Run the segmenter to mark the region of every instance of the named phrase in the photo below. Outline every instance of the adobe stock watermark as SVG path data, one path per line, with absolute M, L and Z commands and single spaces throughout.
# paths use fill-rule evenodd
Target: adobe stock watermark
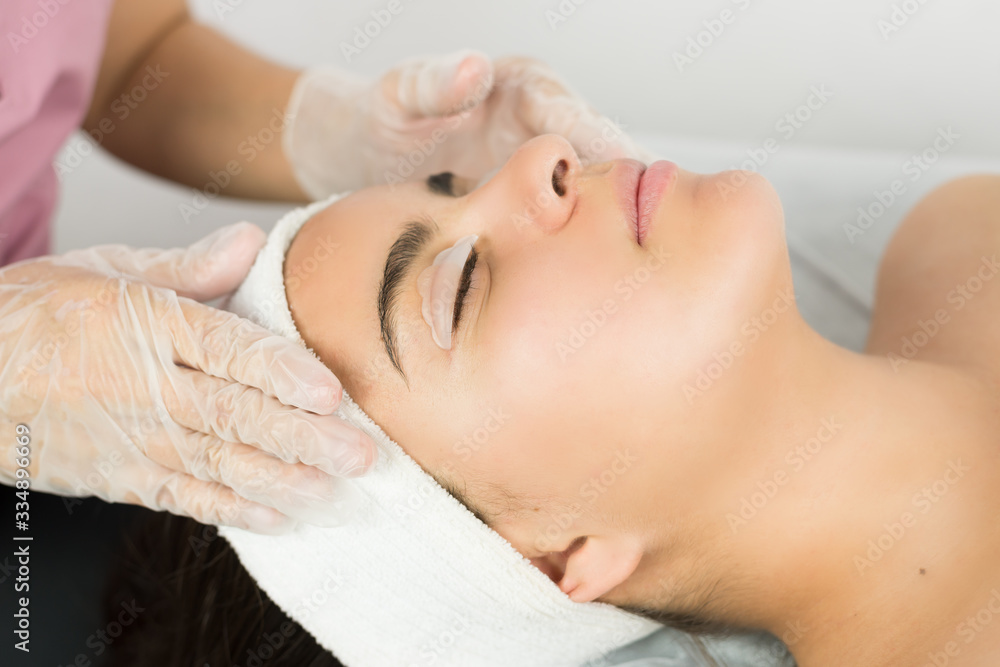
M 244 0 L 213 0 L 212 7 L 215 12 L 216 16 L 219 21 L 224 21 L 227 15 L 232 13 L 244 4 Z
M 305 622 L 307 618 L 329 602 L 344 584 L 345 578 L 339 569 L 335 571 L 328 569 L 324 573 L 326 577 L 322 585 L 315 587 L 308 597 L 301 599 L 291 614 L 300 624 Z
M 957 626 L 954 634 L 958 636 L 961 642 L 953 640 L 949 641 L 943 646 L 941 651 L 932 651 L 927 653 L 927 661 L 920 667 L 947 667 L 952 664 L 952 659 L 960 656 L 964 645 L 969 645 L 985 632 L 1000 615 L 1000 589 L 994 588 L 989 591 L 989 596 L 981 608 L 973 615 L 967 617 Z
M 225 500 L 227 496 L 222 496 L 216 507 L 217 512 L 216 519 L 221 525 L 231 525 L 252 502 L 241 493 L 257 497 L 267 496 L 274 484 L 280 477 L 283 463 L 276 458 L 263 467 L 258 464 L 238 463 L 235 471 L 240 478 L 245 478 L 249 480 L 241 489 L 239 493 L 232 494 L 232 500 Z M 214 526 L 206 526 L 202 532 L 202 539 L 194 536 L 189 536 L 189 545 L 195 553 L 199 553 L 203 549 L 218 536 Z
M 908 191 L 908 184 L 902 178 L 893 180 L 885 190 L 877 190 L 873 192 L 874 201 L 865 206 L 859 206 L 855 223 L 846 223 L 842 226 L 849 242 L 853 245 L 856 239 L 868 231 L 893 205 L 899 197 Z M 949 151 L 961 137 L 949 126 L 945 128 L 937 128 L 937 135 L 931 144 L 921 152 L 914 154 L 901 165 L 902 174 L 908 177 L 909 183 L 915 183 L 936 163 L 941 156 Z
M 888 41 L 891 36 L 903 28 L 919 11 L 922 7 L 926 4 L 927 0 L 903 0 L 902 2 L 892 4 L 891 11 L 888 18 L 881 18 L 876 22 L 876 26 L 882 36 L 884 41 Z
M 286 621 L 280 624 L 276 631 L 261 634 L 261 639 L 255 648 L 247 648 L 245 663 L 234 663 L 231 667 L 263 667 L 269 663 L 270 659 L 279 654 L 280 650 L 301 630 L 291 621 Z
M 650 253 L 643 264 L 637 267 L 629 274 L 617 280 L 612 287 L 613 297 L 605 298 L 597 309 L 588 309 L 581 321 L 570 327 L 568 336 L 557 341 L 555 345 L 556 352 L 563 364 L 578 351 L 605 326 L 612 316 L 618 312 L 621 304 L 629 301 L 650 279 L 654 273 L 663 267 L 670 256 L 660 245 L 650 248 Z
M 490 408 L 481 425 L 452 445 L 452 452 L 463 461 L 468 461 L 486 445 L 493 435 L 500 431 L 511 417 L 501 408 Z
M 810 86 L 809 92 L 801 104 L 779 117 L 774 124 L 774 129 L 783 141 L 790 141 L 835 95 L 823 84 Z M 769 136 L 757 146 L 746 149 L 747 158 L 740 165 L 730 165 L 731 172 L 727 180 L 719 182 L 716 187 L 723 201 L 727 201 L 729 196 L 748 182 L 747 172 L 759 172 L 767 163 L 771 156 L 779 152 L 781 145 L 778 139 Z
M 486 77 L 479 80 L 476 85 L 459 104 L 457 112 L 443 119 L 444 127 L 435 127 L 425 138 L 414 138 L 411 143 L 413 148 L 407 152 L 399 154 L 395 171 L 384 170 L 382 177 L 392 192 L 396 186 L 404 182 L 415 174 L 417 169 L 422 165 L 467 121 L 479 104 L 493 92 L 493 78 Z
M 393 509 L 396 516 L 400 518 L 408 518 L 423 510 L 428 498 L 435 494 L 439 493 L 438 489 L 438 485 L 429 480 L 425 480 L 420 484 L 418 488 L 413 490 L 402 503 L 396 503 Z
M 673 62 L 679 73 L 683 73 L 685 69 L 694 64 L 716 41 L 726 31 L 727 27 L 735 23 L 739 14 L 732 9 L 727 8 L 720 11 L 717 16 L 702 21 L 703 29 L 688 37 L 684 49 L 680 51 L 676 50 L 672 53 Z M 730 0 L 741 13 L 751 6 L 751 0 Z
M 257 646 L 246 650 L 245 663 L 233 663 L 232 667 L 265 667 L 281 650 L 289 641 L 298 641 L 302 632 L 302 628 L 292 621 L 283 621 L 276 631 L 261 634 L 261 639 Z M 343 576 L 338 572 L 334 573 L 329 570 L 325 572 L 327 576 L 322 585 L 315 588 L 308 598 L 301 600 L 297 606 L 295 614 L 298 619 L 303 620 L 325 604 L 330 598 L 343 585 Z
M 592 138 L 581 150 L 577 151 L 581 166 L 586 166 L 603 161 L 607 148 L 619 142 L 624 132 L 629 127 L 616 116 L 613 120 L 608 117 L 602 117 L 600 135 Z
M 156 405 L 151 412 L 146 414 L 140 423 L 133 425 L 129 432 L 121 429 L 120 440 L 125 451 L 114 449 L 89 462 L 90 466 L 93 470 L 83 477 L 77 476 L 73 484 L 73 496 L 62 496 L 61 498 L 68 515 L 72 515 L 75 507 L 83 504 L 83 498 L 102 495 L 111 485 L 112 477 L 117 469 L 127 462 L 126 454 L 146 456 L 139 451 L 135 443 L 144 441 L 154 434 L 162 430 L 165 423 L 171 423 L 172 419 L 162 405 Z
M 777 322 L 782 314 L 791 309 L 795 301 L 793 288 L 786 288 L 778 292 L 774 300 L 758 314 L 745 320 L 740 327 L 740 337 L 735 339 L 726 347 L 713 353 L 711 361 L 704 367 L 698 370 L 693 382 L 685 382 L 682 386 L 682 392 L 689 405 L 709 391 L 733 364 Z
M 488 444 L 491 438 L 505 426 L 511 417 L 502 407 L 489 407 L 479 426 L 452 444 L 451 451 L 455 456 L 463 461 L 469 461 Z M 429 497 L 436 493 L 439 485 L 430 480 L 425 480 L 401 502 L 394 506 L 393 511 L 399 518 L 407 518 L 422 510 Z M 438 477 L 451 477 L 457 472 L 454 457 L 445 462 L 438 473 Z
M 585 509 L 592 506 L 632 469 L 639 459 L 632 453 L 630 447 L 623 450 L 617 450 L 609 465 L 597 475 L 584 482 L 580 487 L 578 494 L 585 502 L 584 504 L 574 503 L 555 514 L 549 513 L 551 522 L 535 541 L 534 546 L 537 550 L 545 552 L 551 551 L 557 543 L 577 520 L 583 516 Z
M 903 539 L 908 531 L 918 523 L 921 516 L 930 513 L 951 488 L 958 483 L 971 468 L 962 464 L 961 459 L 948 461 L 948 467 L 942 477 L 923 487 L 911 497 L 911 504 L 918 512 L 906 511 L 901 513 L 896 521 L 882 524 L 883 532 L 875 538 L 868 540 L 866 552 L 862 555 L 854 555 L 853 562 L 860 576 L 864 576 L 866 571 L 872 568 L 889 551 Z
M 757 490 L 741 498 L 737 510 L 725 514 L 726 521 L 734 535 L 738 533 L 739 529 L 745 527 L 777 494 L 780 488 L 784 486 L 830 443 L 843 427 L 834 415 L 823 419 L 815 434 L 804 442 L 796 445 L 787 452 L 783 460 L 786 468 L 782 467 L 775 470 L 768 479 L 761 480 L 756 483 Z
M 389 0 L 383 8 L 374 9 L 369 12 L 371 18 L 363 23 L 354 27 L 353 36 L 350 42 L 342 40 L 338 45 L 346 63 L 350 64 L 352 60 L 359 56 L 371 45 L 405 8 L 402 0 Z
M 49 336 L 43 340 L 34 341 L 30 351 L 21 357 L 17 372 L 18 383 L 25 384 L 33 380 L 49 381 L 50 365 L 60 350 L 73 341 L 90 320 L 119 299 L 121 293 L 125 291 L 128 283 L 123 274 L 107 276 L 105 284 L 98 292 L 97 296 L 78 303 L 76 312 L 65 312 L 63 320 L 67 323 L 61 331 L 49 331 Z M 83 387 L 78 387 L 75 393 L 71 390 L 67 390 L 67 400 L 79 400 L 83 395 Z M 87 251 L 72 251 L 64 256 L 68 259 L 75 253 Z
M 469 630 L 471 626 L 468 620 L 461 615 L 452 620 L 451 624 L 426 643 L 422 645 L 418 653 L 420 657 L 419 661 L 407 663 L 407 667 L 424 667 L 429 665 L 440 664 L 439 660 L 454 646 L 458 639 Z
M 601 161 L 608 147 L 617 143 L 623 135 L 628 126 L 621 122 L 619 118 L 612 119 L 608 117 L 604 117 L 601 122 L 601 130 L 599 135 L 592 138 L 583 148 L 578 151 L 578 156 L 581 168 Z M 540 213 L 560 199 L 551 188 L 539 189 L 534 197 L 528 200 L 521 209 L 510 214 L 510 220 L 518 230 L 533 225 L 535 220 Z
M 744 648 L 740 655 L 742 659 L 740 664 L 749 667 L 769 667 L 784 666 L 791 655 L 787 647 L 794 647 L 813 629 L 799 618 L 786 620 L 783 626 L 772 631 L 773 637 L 781 641 L 770 638 L 766 641 L 756 642 Z M 699 594 L 681 593 L 690 586 L 690 581 L 685 575 L 659 575 L 655 588 L 648 594 L 649 598 L 643 605 L 645 609 L 653 611 L 676 610 L 699 608 L 703 616 L 707 611 Z
M 221 526 L 232 525 L 234 521 L 252 501 L 240 493 L 256 496 L 266 496 L 274 487 L 275 482 L 280 479 L 284 463 L 276 458 L 263 465 L 258 462 L 249 463 L 242 461 L 235 464 L 233 471 L 234 477 L 249 480 L 239 493 L 232 494 L 233 501 L 222 500 L 218 503 L 216 519 Z M 206 523 L 199 534 L 188 535 L 188 545 L 194 555 L 201 555 L 219 536 L 218 526 Z
M 120 608 L 116 614 L 112 614 L 112 619 L 102 628 L 98 629 L 85 639 L 85 644 L 89 651 L 81 652 L 76 655 L 73 661 L 67 663 L 66 667 L 85 667 L 92 664 L 91 657 L 97 658 L 103 655 L 110 647 L 140 615 L 146 609 L 138 605 L 137 601 L 133 598 L 130 602 L 120 602 Z
M 59 14 L 63 6 L 67 5 L 73 0 L 37 0 L 35 5 L 39 10 L 21 16 L 20 23 L 16 32 L 12 30 L 8 32 L 6 36 L 12 51 L 16 54 L 43 29 L 48 26 L 49 22 Z
M 602 119 L 602 125 L 600 135 L 592 138 L 578 154 L 581 166 L 585 166 L 597 162 L 608 148 L 619 140 L 627 126 L 620 122 L 617 116 L 614 120 L 606 117 Z M 522 230 L 533 225 L 540 214 L 549 207 L 560 201 L 560 197 L 550 188 L 540 188 L 533 197 L 527 198 L 523 206 L 518 210 L 510 213 L 509 218 L 516 229 Z
M 551 31 L 555 31 L 561 27 L 570 17 L 574 15 L 578 8 L 586 3 L 589 0 L 561 0 L 557 6 L 553 9 L 546 9 L 544 13 L 544 17 Z
M 898 353 L 890 352 L 885 355 L 892 369 L 896 372 L 904 365 L 917 356 L 920 351 L 934 339 L 945 325 L 951 321 L 951 314 L 946 308 L 938 308 L 926 319 L 918 319 L 915 331 L 900 338 L 900 347 Z M 982 291 L 985 286 L 1000 270 L 1000 264 L 995 253 L 992 257 L 981 256 L 978 268 L 965 282 L 957 284 L 946 295 L 946 303 L 951 306 L 952 312 L 960 311 Z
M 76 135 L 60 153 L 54 163 L 56 174 L 61 181 L 72 173 L 94 150 L 94 144 L 101 146 L 109 135 L 113 134 L 119 127 L 118 123 L 124 122 L 170 74 L 158 64 L 146 66 L 143 76 L 137 84 L 114 99 L 109 106 L 110 115 L 105 115 L 94 126 L 85 132 L 92 141 Z
M 352 376 L 355 380 L 355 384 L 360 388 L 359 395 L 367 388 L 385 380 L 387 373 L 398 376 L 396 371 L 385 355 L 373 355 L 367 357 L 359 368 Z M 423 344 L 425 334 L 420 330 L 420 336 L 416 335 L 407 327 L 396 331 L 395 343 L 403 356 L 410 345 Z M 412 368 L 419 361 L 416 357 L 412 357 L 408 368 Z
M 245 164 L 251 163 L 260 153 L 268 148 L 276 139 L 280 139 L 283 131 L 290 119 L 281 109 L 274 108 L 266 125 L 260 128 L 255 134 L 248 136 L 236 146 L 236 157 L 227 161 L 223 169 L 208 172 L 209 180 L 199 189 L 192 189 L 192 199 L 188 202 L 183 202 L 178 205 L 178 210 L 185 223 L 190 223 L 193 217 L 198 215 L 232 183 L 232 179 L 242 173 Z
M 764 646 L 754 646 L 753 651 L 754 660 L 750 665 L 759 665 L 786 664 L 791 655 L 789 650 L 802 641 L 811 628 L 799 619 L 792 621 L 786 621 L 780 632 L 774 633 L 781 641 L 780 643 L 774 642 Z
M 276 459 L 263 466 L 258 463 L 237 463 L 234 472 L 236 476 L 248 479 L 248 483 L 240 492 L 252 495 L 266 495 L 280 477 L 283 463 Z M 205 524 L 199 534 L 188 535 L 188 546 L 195 555 L 201 555 L 219 536 L 218 526 L 211 524 Z M 222 525 L 231 525 L 241 512 L 251 501 L 239 493 L 235 493 L 233 502 L 220 502 L 217 520 Z
M 286 290 L 295 290 L 302 284 L 339 250 L 342 244 L 331 239 L 331 235 L 327 234 L 316 242 L 310 254 L 289 267 L 286 282 Z

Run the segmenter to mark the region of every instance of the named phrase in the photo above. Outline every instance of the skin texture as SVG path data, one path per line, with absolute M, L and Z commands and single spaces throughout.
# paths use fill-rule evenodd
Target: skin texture
M 285 258 L 286 291 L 300 333 L 364 409 L 427 470 L 483 509 L 489 524 L 577 601 L 600 600 L 699 630 L 718 626 L 767 629 L 787 642 L 801 665 L 914 665 L 957 641 L 951 664 L 976 664 L 997 652 L 996 633 L 977 631 L 970 642 L 955 628 L 989 602 L 991 588 L 1000 589 L 997 479 L 1000 475 L 995 347 L 1000 280 L 989 282 L 915 357 L 900 362 L 901 336 L 910 334 L 1000 246 L 998 178 L 983 177 L 948 186 L 917 207 L 886 253 L 868 354 L 856 354 L 831 344 L 805 324 L 794 305 L 781 204 L 766 178 L 744 171 L 702 175 L 683 170 L 667 188 L 641 247 L 613 190 L 622 162 L 582 166 L 567 141 L 546 135 L 527 142 L 490 181 L 478 188 L 458 178 L 455 197 L 432 193 L 420 183 L 363 190 L 331 206 L 304 225 Z M 478 234 L 479 262 L 451 351 L 436 346 L 422 315 L 416 275 L 442 251 L 466 234 Z M 397 322 L 402 375 L 391 365 L 380 340 L 375 301 L 386 253 L 407 220 L 432 217 L 442 230 L 407 278 Z M 967 242 L 939 222 L 956 197 L 966 202 Z M 867 550 L 888 531 L 893 540 L 880 556 Z
M 202 188 L 212 181 L 210 174 L 223 171 L 230 180 L 223 187 L 226 196 L 297 201 L 306 200 L 281 147 L 280 133 L 283 128 L 274 113 L 284 110 L 299 72 L 266 60 L 215 31 L 192 20 L 184 0 L 116 0 L 109 22 L 106 44 L 92 100 L 82 126 L 105 150 L 140 169 L 191 187 Z M 269 144 L 247 142 L 264 128 L 279 133 Z M 130 95 L 135 86 L 146 87 L 142 103 L 132 102 Z M 235 160 L 239 173 L 227 172 L 227 164 Z

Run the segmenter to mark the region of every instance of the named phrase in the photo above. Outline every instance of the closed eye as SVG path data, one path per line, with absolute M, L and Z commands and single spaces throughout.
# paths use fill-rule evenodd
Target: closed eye
M 452 329 L 453 335 L 458 329 L 469 290 L 472 288 L 471 281 L 472 274 L 478 261 L 478 253 L 473 246 L 464 265 L 456 295 L 453 317 Z
M 464 309 L 472 283 L 471 279 L 479 258 L 478 252 L 473 246 L 463 267 L 456 294 L 451 331 L 453 335 L 458 331 Z M 455 189 L 455 176 L 453 172 L 443 172 L 427 177 L 427 186 L 433 193 L 451 197 L 459 197 Z

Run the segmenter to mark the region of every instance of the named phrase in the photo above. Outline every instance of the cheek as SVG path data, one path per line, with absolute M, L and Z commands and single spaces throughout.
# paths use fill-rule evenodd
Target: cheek
M 507 278 L 491 297 L 488 323 L 484 323 L 479 349 L 480 357 L 503 396 L 527 396 L 537 408 L 557 401 L 571 405 L 582 397 L 593 394 L 593 389 L 612 367 L 612 361 L 604 352 L 620 338 L 621 313 L 628 309 L 632 289 L 619 279 L 628 272 L 605 261 L 604 271 L 592 262 L 580 262 L 587 266 L 542 267 Z M 630 292 L 624 299 L 616 291 L 616 287 L 623 287 Z
M 493 395 L 481 395 L 474 385 L 464 384 L 461 392 L 433 392 L 407 393 L 401 398 L 386 398 L 378 403 L 383 406 L 389 406 L 380 425 L 424 470 L 435 476 L 441 476 L 469 484 L 467 491 L 474 491 L 473 482 L 479 479 L 494 480 L 490 468 L 494 463 L 498 439 L 510 425 L 509 406 L 505 408 Z
M 476 465 L 487 477 L 526 497 L 556 497 L 573 503 L 578 498 L 581 484 L 600 469 L 604 446 L 609 442 L 608 434 L 601 432 L 609 421 L 594 409 L 601 402 L 612 368 L 603 343 L 582 337 L 571 347 L 568 340 L 580 311 L 565 304 L 535 309 L 527 302 L 522 302 L 523 309 L 495 317 L 506 317 L 504 322 L 495 322 L 499 334 L 482 345 L 483 361 L 476 384 L 486 384 L 495 408 L 504 418 L 503 426 L 491 441 L 495 446 L 481 447 Z M 614 333 L 601 330 L 599 335 L 613 337 Z
M 743 325 L 773 299 L 788 273 L 780 204 L 767 181 L 757 176 L 725 200 L 710 183 L 698 193 L 697 221 L 664 237 L 665 254 L 602 270 L 600 261 L 584 270 L 545 273 L 536 267 L 530 274 L 532 284 L 505 276 L 503 293 L 492 294 L 489 318 L 480 341 L 476 384 L 495 398 L 493 405 L 507 417 L 501 433 L 488 441 L 496 446 L 472 444 L 477 458 L 468 460 L 486 476 L 526 495 L 544 493 L 587 506 L 592 481 L 621 475 L 624 464 L 614 458 L 624 444 L 638 443 L 633 452 L 642 457 L 642 443 L 661 440 L 664 420 L 676 417 L 681 424 L 690 407 L 683 388 L 736 342 L 750 345 Z M 630 468 L 628 477 L 639 479 L 639 466 Z

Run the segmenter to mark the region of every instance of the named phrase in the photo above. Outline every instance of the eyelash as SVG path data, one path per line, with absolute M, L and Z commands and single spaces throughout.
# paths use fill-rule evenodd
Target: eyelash
M 465 304 L 468 298 L 470 291 L 475 288 L 472 282 L 472 277 L 478 262 L 478 251 L 473 247 L 463 269 L 456 294 L 455 309 L 453 316 L 452 331 L 453 333 L 457 331 L 460 324 Z
M 469 295 L 469 291 L 476 288 L 472 283 L 472 277 L 478 262 L 478 251 L 473 247 L 463 269 L 456 293 L 455 306 L 452 325 L 452 333 L 456 332 L 460 324 L 465 305 Z M 431 189 L 443 194 L 456 198 L 460 196 L 455 189 L 454 173 L 450 172 L 442 172 L 428 177 L 428 184 Z

